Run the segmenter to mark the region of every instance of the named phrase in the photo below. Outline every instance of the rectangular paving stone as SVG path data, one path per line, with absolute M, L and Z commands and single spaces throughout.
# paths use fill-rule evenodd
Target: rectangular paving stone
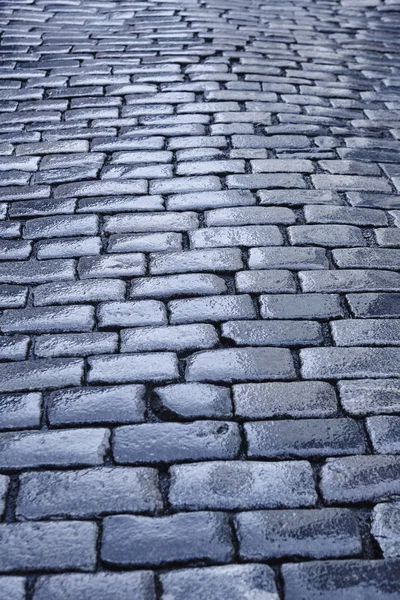
M 250 269 L 287 269 L 291 270 L 318 269 L 328 269 L 328 261 L 326 257 L 326 251 L 322 248 L 293 248 L 289 247 L 275 248 L 267 248 L 259 247 L 249 249 L 248 265 Z
M 171 481 L 169 500 L 173 508 L 189 510 L 228 510 L 309 506 L 315 506 L 316 496 L 310 463 L 303 461 L 274 463 L 269 462 L 217 461 L 174 466 L 170 467 Z
M 261 600 L 278 600 L 273 570 L 266 565 L 256 564 L 235 565 L 184 569 L 168 572 L 161 575 L 161 581 L 166 597 L 170 596 L 177 600 L 195 600 L 212 597 L 216 600 L 224 600 L 228 597 L 232 600 L 241 600 L 245 597 L 259 596 Z
M 118 346 L 118 337 L 117 333 L 97 332 L 85 333 L 55 334 L 47 334 L 36 337 L 35 342 L 35 355 L 39 357 L 78 356 L 86 356 L 96 354 L 105 354 L 115 352 Z
M 367 380 L 341 381 L 338 385 L 341 403 L 346 411 L 352 416 L 384 413 L 389 414 L 399 412 L 400 402 L 400 380 L 396 379 L 388 380 L 380 379 Z
M 79 259 L 78 266 L 78 270 L 79 274 L 82 279 L 119 277 L 126 277 L 139 275 L 143 275 L 146 269 L 145 264 L 145 259 L 144 254 L 138 253 L 122 253 L 124 254 L 105 255 L 97 257 L 83 257 Z
M 279 417 L 306 418 L 335 416 L 337 409 L 337 401 L 334 388 L 329 383 L 318 381 L 303 381 L 299 382 L 280 382 L 239 384 L 232 386 L 234 410 L 237 418 L 256 419 Z
M 376 268 L 381 269 L 398 269 L 400 258 L 400 249 L 372 248 L 362 248 L 346 249 L 343 248 L 333 251 L 333 258 L 336 264 L 341 268 L 357 268 L 372 269 Z
M 0 464 L 2 469 L 17 469 L 44 466 L 78 466 L 102 464 L 104 455 L 108 447 L 109 432 L 105 429 L 72 429 L 60 431 L 21 431 L 4 433 L 0 434 Z
M 306 189 L 299 190 L 299 189 L 288 189 L 290 190 L 278 189 L 272 191 L 268 190 L 259 190 L 257 194 L 259 196 L 261 205 L 276 205 L 276 204 L 288 206 L 305 206 L 310 204 L 325 205 L 343 205 L 344 201 L 336 191 Z
M 227 291 L 226 285 L 224 280 L 216 275 L 205 273 L 189 273 L 160 277 L 155 276 L 144 278 L 139 277 L 132 280 L 130 294 L 130 298 L 143 297 L 166 298 L 173 296 L 196 296 L 220 294 Z
M 400 320 L 396 319 L 353 319 L 332 323 L 331 328 L 335 343 L 339 346 L 362 346 L 366 345 L 377 346 L 385 346 L 400 345 Z
M 210 227 L 197 230 L 189 234 L 190 244 L 192 248 L 218 247 L 233 246 L 278 246 L 283 244 L 283 238 L 277 226 L 249 226 L 231 227 Z
M 105 287 L 103 279 L 92 279 L 65 283 L 59 282 L 44 284 L 36 286 L 34 290 L 34 306 L 42 306 L 56 304 L 68 304 L 92 302 L 98 302 L 104 300 L 124 300 L 126 285 L 123 281 L 115 279 L 108 279 Z
M 170 323 L 179 323 L 211 321 L 221 321 L 229 319 L 256 318 L 256 311 L 252 300 L 249 295 L 236 295 L 234 296 L 216 296 L 175 300 L 169 302 L 168 307 L 170 319 Z
M 105 328 L 147 326 L 167 325 L 167 316 L 165 307 L 162 302 L 155 300 L 144 300 L 142 301 L 102 303 L 98 305 L 97 313 L 98 327 Z
M 232 188 L 251 189 L 258 189 L 262 188 L 266 189 L 283 188 L 306 188 L 306 184 L 301 175 L 300 174 L 284 173 L 279 173 L 275 174 L 260 174 L 228 175 L 226 179 L 228 187 Z
M 109 237 L 107 249 L 109 253 L 130 252 L 149 252 L 172 251 L 178 251 L 182 250 L 182 234 L 173 232 L 148 233 L 113 235 Z
M 215 249 L 193 250 L 186 252 L 173 252 L 162 254 L 156 253 L 150 255 L 150 273 L 158 275 L 161 274 L 212 271 L 235 271 L 243 268 L 243 263 L 240 249 L 236 248 L 225 248 L 223 249 Z
M 91 196 L 77 200 L 77 213 L 93 213 L 108 214 L 126 212 L 131 213 L 139 212 L 164 211 L 163 199 L 160 195 L 148 196 L 138 195 L 140 196 L 130 195 L 108 195 L 104 196 Z
M 170 352 L 162 352 L 160 353 L 128 354 L 117 356 L 113 355 L 89 358 L 89 371 L 87 378 L 90 383 L 125 383 L 141 381 L 168 381 L 178 379 L 178 369 L 176 355 Z
M 173 213 L 164 213 L 134 214 L 120 214 L 104 218 L 104 228 L 106 232 L 111 233 L 150 232 L 172 231 L 183 232 L 189 231 L 195 229 L 199 226 L 197 214 L 193 212 Z
M 400 293 L 355 293 L 353 294 L 348 294 L 346 298 L 354 315 L 361 318 L 376 317 L 374 318 L 400 317 Z
M 400 291 L 400 275 L 394 271 L 371 269 L 365 269 L 361 270 L 353 269 L 347 269 L 318 271 L 318 276 L 312 271 L 305 271 L 299 273 L 300 282 L 303 292 L 360 292 L 364 291 L 368 292 L 372 291 Z
M 40 424 L 42 401 L 42 394 L 33 392 L 24 394 L 5 394 L 0 395 L 0 430 L 15 429 L 23 429 L 38 428 Z
M 154 388 L 156 406 L 159 411 L 189 419 L 198 417 L 209 418 L 232 417 L 232 405 L 229 388 L 208 384 L 190 383 L 188 384 L 175 384 L 163 387 Z
M 356 520 L 352 512 L 347 509 L 324 508 L 310 510 L 298 509 L 292 510 L 247 512 L 239 513 L 234 518 L 237 529 L 240 557 L 245 560 L 258 560 L 279 559 L 285 557 L 317 558 L 317 559 L 360 555 L 362 548 L 361 539 Z
M 79 306 L 59 307 L 56 306 L 52 307 L 40 307 L 20 309 L 13 309 L 5 310 L 0 318 L 0 329 L 5 333 L 21 332 L 28 333 L 58 332 L 67 331 L 90 331 L 94 325 L 94 309 L 90 306 Z
M 90 423 L 113 423 L 140 422 L 144 421 L 145 405 L 144 396 L 146 388 L 142 385 L 131 385 L 73 388 L 66 390 L 61 390 L 50 393 L 47 409 L 48 418 L 51 425 L 68 425 Z
M 95 523 L 90 522 L 58 521 L 60 522 L 24 523 L 4 523 L 0 525 L 0 540 L 4 550 L 0 562 L 0 572 L 4 573 L 18 571 L 31 572 L 49 570 L 56 572 L 67 570 L 90 571 L 94 570 L 96 562 L 96 547 L 97 527 Z
M 276 293 L 296 293 L 296 284 L 292 274 L 287 270 L 253 270 L 251 271 L 244 271 L 240 272 L 235 275 L 235 284 L 237 292 L 259 293 L 263 292 Z
M 359 225 L 368 226 L 387 226 L 387 218 L 385 214 L 382 210 L 377 210 L 365 208 L 342 207 L 334 206 L 325 206 L 309 205 L 304 207 L 304 213 L 307 223 L 338 223 Z
M 84 236 L 96 235 L 98 232 L 98 217 L 94 215 L 74 215 L 72 216 L 64 216 L 44 217 L 30 220 L 25 224 L 24 231 L 24 238 L 30 239 L 75 236 L 86 235 Z
M 75 261 L 68 259 L 60 259 L 45 261 L 40 261 L 33 259 L 28 261 L 15 263 L 0 263 L 0 282 L 4 283 L 19 284 L 44 283 L 52 281 L 68 280 L 73 280 L 75 276 Z
M 362 230 L 357 227 L 350 225 L 341 225 L 332 224 L 328 225 L 299 225 L 288 227 L 288 233 L 291 244 L 296 245 L 314 245 L 331 247 L 350 246 L 365 246 L 367 242 L 363 237 Z
M 399 594 L 400 588 L 397 574 L 400 566 L 399 559 L 391 561 L 377 560 L 357 560 L 312 562 L 293 564 L 285 564 L 282 569 L 287 600 L 307 600 L 313 597 L 318 597 L 322 600 L 337 600 L 345 594 L 349 597 L 379 598 L 381 600 L 389 600 Z
M 221 331 L 222 337 L 234 341 L 236 345 L 271 346 L 283 346 L 318 345 L 322 343 L 322 336 L 319 324 L 309 321 L 298 322 L 293 320 L 284 322 L 280 321 L 269 321 L 265 322 L 259 321 L 229 321 L 222 324 Z
M 356 190 L 382 192 L 390 192 L 391 190 L 389 183 L 382 177 L 374 177 L 350 175 L 337 175 L 317 174 L 311 176 L 311 180 L 317 189 L 345 191 L 348 190 Z
M 96 180 L 83 182 L 64 184 L 56 187 L 54 191 L 54 198 L 97 196 L 118 195 L 143 194 L 147 192 L 147 182 L 139 179 L 127 182 L 121 181 L 98 181 Z
M 355 420 L 344 418 L 337 419 L 307 419 L 283 421 L 262 421 L 244 424 L 244 428 L 248 446 L 247 453 L 249 457 L 284 458 L 300 457 L 304 458 L 316 456 L 331 456 L 345 454 L 361 454 L 365 452 L 366 446 L 364 438 Z
M 256 198 L 247 190 L 225 190 L 211 192 L 201 191 L 190 193 L 172 195 L 167 199 L 166 204 L 167 210 L 185 211 L 190 210 L 201 210 L 225 207 L 247 206 L 256 204 Z
M 222 513 L 199 512 L 194 514 L 182 513 L 157 518 L 153 517 L 122 515 L 104 518 L 104 523 L 101 546 L 101 557 L 108 564 L 121 566 L 158 565 L 186 562 L 196 560 L 211 560 L 217 562 L 229 562 L 233 556 L 233 548 L 230 529 L 227 516 Z
M 126 329 L 121 332 L 121 352 L 138 352 L 160 350 L 168 350 L 177 352 L 181 352 L 189 350 L 197 350 L 215 347 L 219 342 L 218 334 L 214 326 L 202 323 L 200 324 L 194 324 L 160 327 L 143 327 L 132 329 Z
M 50 186 L 46 185 L 37 186 L 33 185 L 11 185 L 9 186 L 0 188 L 0 201 L 4 202 L 7 201 L 17 201 L 33 199 L 46 198 L 50 197 Z
M 269 224 L 291 224 L 295 222 L 296 218 L 294 213 L 291 209 L 280 207 L 244 206 L 246 207 L 221 208 L 217 208 L 213 210 L 208 210 L 205 214 L 205 222 L 208 227 L 219 226 L 258 225 Z
M 358 207 L 366 207 L 384 209 L 393 209 L 400 208 L 400 195 L 389 194 L 368 192 L 350 192 L 346 194 L 351 205 Z
M 398 496 L 400 485 L 400 456 L 368 455 L 370 456 L 352 456 L 328 459 L 322 470 L 320 486 L 324 500 L 329 504 L 340 503 L 359 503 L 383 501 Z
M 104 572 L 85 574 L 70 573 L 58 575 L 43 575 L 38 578 L 35 585 L 35 600 L 46 600 L 50 597 L 54 600 L 83 600 L 91 596 L 97 600 L 106 600 L 110 593 L 116 596 L 121 600 L 130 600 L 133 593 L 136 600 L 155 600 L 154 577 L 150 571 L 135 571 L 137 572 L 121 573 Z
M 55 154 L 66 153 L 87 152 L 89 149 L 89 143 L 85 140 L 69 140 L 68 141 L 42 142 L 22 144 L 17 146 L 16 151 L 17 156 L 40 155 Z
M 154 180 L 149 182 L 149 190 L 151 194 L 180 194 L 207 191 L 217 191 L 221 190 L 221 185 L 220 180 L 217 176 L 209 175 L 202 176 L 195 176 L 181 177 L 168 180 Z
M 323 379 L 342 379 L 375 378 L 389 378 L 398 376 L 400 365 L 400 348 L 382 348 L 360 347 L 345 348 L 341 347 L 333 347 L 329 348 L 319 348 L 301 349 L 300 354 L 303 378 L 312 379 L 318 378 Z
M 327 319 L 344 316 L 344 311 L 340 303 L 340 297 L 336 294 L 270 294 L 270 295 L 260 295 L 260 313 L 263 319 Z
M 292 379 L 295 374 L 291 355 L 288 349 L 243 347 L 245 348 L 232 348 L 213 350 L 196 353 L 187 359 L 186 376 L 186 381 L 223 381 L 230 382 L 243 380 L 248 381 L 259 381 L 265 379 Z
M 17 501 L 16 516 L 18 520 L 35 520 L 66 516 L 74 518 L 92 517 L 105 514 L 124 512 L 143 513 L 153 513 L 162 507 L 161 497 L 158 487 L 158 475 L 156 470 L 145 467 L 139 468 L 109 467 L 100 467 L 96 468 L 74 471 L 47 471 L 24 473 L 21 477 Z
M 248 135 L 232 135 L 232 143 L 234 148 L 267 148 L 271 149 L 280 148 L 304 148 L 310 145 L 309 139 L 303 135 L 274 135 L 270 136 Z M 268 97 L 264 93 L 264 99 L 260 92 L 259 97 L 246 97 L 246 100 L 263 100 L 268 101 L 273 99 Z M 236 99 L 235 92 L 232 93 Z
M 235 458 L 239 451 L 241 440 L 237 424 L 218 421 L 198 421 L 191 423 L 149 423 L 137 425 L 119 427 L 115 429 L 112 446 L 114 459 L 119 464 L 168 463 L 185 461 L 189 460 L 226 459 Z
M 40 390 L 44 388 L 66 387 L 76 385 L 80 385 L 83 374 L 83 359 L 69 358 L 71 359 L 43 359 L 32 361 L 14 363 L 4 363 L 0 364 L 0 392 L 8 392 L 28 390 Z

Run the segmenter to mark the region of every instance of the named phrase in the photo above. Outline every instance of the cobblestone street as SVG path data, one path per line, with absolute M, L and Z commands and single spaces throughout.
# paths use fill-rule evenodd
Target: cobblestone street
M 400 600 L 400 0 L 2 0 L 0 16 L 0 531 L 0 600 Z

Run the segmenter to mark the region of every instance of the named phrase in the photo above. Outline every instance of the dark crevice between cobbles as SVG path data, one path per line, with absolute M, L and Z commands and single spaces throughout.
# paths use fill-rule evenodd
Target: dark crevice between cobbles
M 26 580 L 25 590 L 26 592 L 26 600 L 32 600 L 34 599 L 35 587 L 37 581 L 37 577 L 35 576 L 29 575 Z
M 163 505 L 163 515 L 168 515 L 172 514 L 171 506 L 169 502 L 170 478 L 169 470 L 169 466 L 160 465 L 158 466 L 159 474 L 159 487 L 161 494 Z
M 3 516 L 4 523 L 12 523 L 16 521 L 16 511 L 17 499 L 20 485 L 19 478 L 19 474 L 9 474 L 10 481 L 9 488 L 6 500 L 5 507 L 4 518 Z

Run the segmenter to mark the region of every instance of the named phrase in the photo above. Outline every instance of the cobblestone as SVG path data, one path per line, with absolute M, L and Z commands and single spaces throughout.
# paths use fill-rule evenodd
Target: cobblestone
M 223 600 L 228 596 L 233 600 L 240 600 L 244 597 L 253 595 L 261 600 L 277 600 L 278 596 L 274 579 L 274 573 L 267 565 L 250 564 L 246 565 L 232 565 L 179 570 L 164 574 L 160 577 L 163 589 L 163 600 L 170 597 L 176 600 L 207 600 L 211 595 L 216 600 Z
M 316 501 L 316 497 L 310 464 L 304 461 L 292 462 L 267 463 L 263 462 L 219 461 L 176 466 L 171 467 L 171 485 L 169 497 L 172 506 L 181 509 L 201 510 L 208 509 L 247 509 L 307 506 L 313 506 Z
M 183 513 L 157 518 L 141 517 L 122 515 L 104 518 L 101 556 L 108 563 L 116 565 L 159 565 L 171 563 L 192 561 L 197 559 L 210 560 L 218 562 L 227 562 L 232 558 L 233 552 L 230 529 L 228 523 L 227 516 L 222 513 L 199 512 L 194 514 Z
M 239 550 L 241 558 L 248 560 L 257 560 L 276 559 L 292 556 L 306 558 L 329 558 L 360 555 L 361 549 L 361 540 L 356 521 L 351 511 L 347 509 L 324 508 L 307 510 L 296 509 L 291 511 L 263 511 L 239 513 L 235 519 L 238 530 Z
M 148 571 L 138 571 L 129 573 L 112 573 L 108 572 L 92 574 L 66 574 L 51 576 L 40 576 L 35 584 L 34 600 L 45 600 L 50 597 L 56 600 L 85 600 L 89 599 L 106 600 L 110 594 L 118 594 L 119 600 L 129 600 L 133 593 L 137 600 L 155 600 L 154 575 Z
M 157 471 L 146 468 L 131 469 L 127 468 L 114 468 L 100 467 L 94 469 L 75 471 L 45 471 L 38 473 L 30 473 L 22 475 L 17 502 L 16 515 L 19 520 L 35 520 L 52 517 L 62 518 L 65 514 L 74 518 L 93 517 L 104 514 L 129 512 L 138 513 L 152 513 L 161 508 L 161 496 L 158 488 Z
M 357 595 L 366 598 L 378 598 L 384 600 L 388 600 L 399 593 L 399 587 L 397 573 L 399 566 L 399 561 L 383 561 L 371 560 L 365 561 L 350 560 L 346 561 L 328 561 L 324 563 L 313 562 L 294 564 L 284 564 L 283 569 L 283 575 L 285 584 L 286 596 L 288 600 L 304 600 L 317 595 L 323 600 L 339 599 L 341 595 L 345 594 L 350 598 L 357 598 Z
M 0 600 L 281 600 L 394 600 L 400 598 L 399 570 L 400 420 L 400 167 L 398 7 L 394 0 L 291 0 L 255 2 L 198 0 L 166 1 L 20 0 L 5 5 L 0 22 L 0 533 Z

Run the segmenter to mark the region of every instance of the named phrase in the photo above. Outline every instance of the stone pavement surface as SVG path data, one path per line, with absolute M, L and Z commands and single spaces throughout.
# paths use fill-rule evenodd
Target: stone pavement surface
M 400 7 L 399 0 L 14 0 L 1 2 L 0 77 L 0 512 L 0 600 L 400 600 Z

